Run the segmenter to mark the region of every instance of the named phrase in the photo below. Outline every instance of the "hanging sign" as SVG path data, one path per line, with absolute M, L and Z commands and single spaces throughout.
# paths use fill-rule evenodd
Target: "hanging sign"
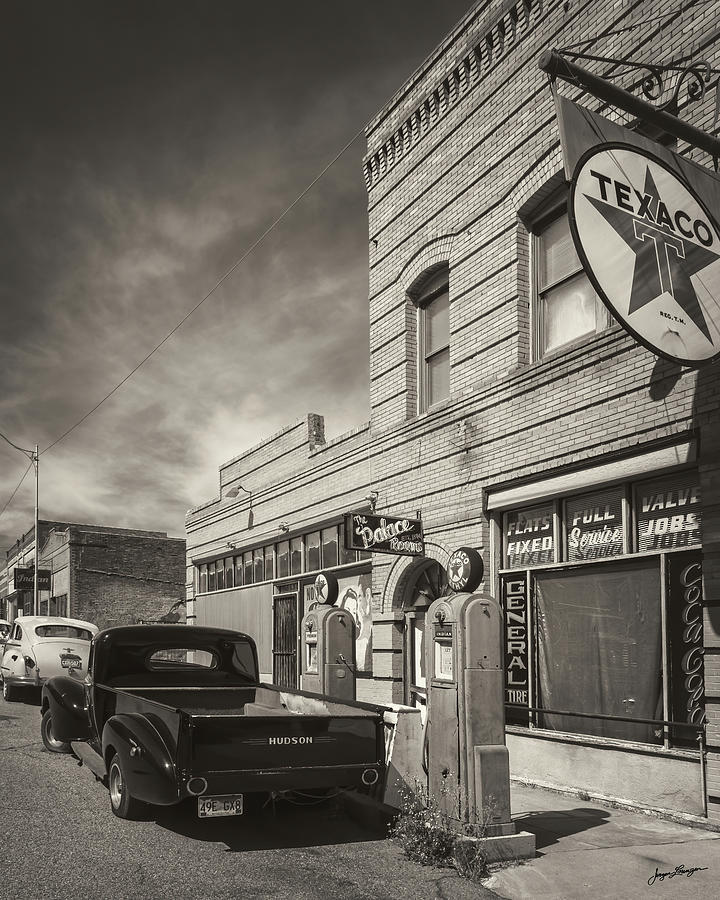
M 346 513 L 344 517 L 344 533 L 346 549 L 354 549 L 375 552 L 414 556 L 424 555 L 424 538 L 421 520 L 379 516 L 363 513 Z
M 562 98 L 557 105 L 566 167 L 572 174 L 568 211 L 573 240 L 586 273 L 604 303 L 627 331 L 655 354 L 695 368 L 720 356 L 720 232 L 710 210 L 719 208 L 720 180 L 707 170 L 650 141 Z
M 22 568 L 15 567 L 14 570 L 14 590 L 34 590 L 34 567 Z M 38 590 L 50 591 L 51 587 L 51 570 L 38 569 Z

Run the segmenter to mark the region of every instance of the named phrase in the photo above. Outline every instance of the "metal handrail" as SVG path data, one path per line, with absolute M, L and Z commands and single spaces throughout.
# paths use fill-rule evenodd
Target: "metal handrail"
M 707 819 L 708 813 L 706 762 L 706 722 L 699 724 L 660 719 L 662 720 L 600 714 L 581 713 L 570 711 L 555 710 L 518 704 L 505 703 L 505 708 L 530 712 L 573 717 L 625 722 L 633 724 L 640 724 L 659 725 L 665 727 L 686 728 L 697 732 L 697 738 L 700 756 L 701 783 L 703 814 Z
M 698 725 L 693 723 L 681 722 L 670 720 L 648 719 L 636 717 L 630 717 L 605 714 L 583 713 L 564 710 L 555 710 L 546 708 L 532 707 L 522 704 L 514 704 L 506 703 L 504 707 L 526 711 L 567 716 L 626 722 L 631 723 L 658 725 L 689 728 L 698 731 L 705 732 L 705 723 Z

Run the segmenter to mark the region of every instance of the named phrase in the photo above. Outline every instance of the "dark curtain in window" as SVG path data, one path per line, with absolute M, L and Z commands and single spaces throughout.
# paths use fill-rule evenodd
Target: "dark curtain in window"
M 538 646 L 538 707 L 567 711 L 653 719 L 662 719 L 661 590 L 658 561 L 654 560 L 642 563 L 598 565 L 571 571 L 539 573 L 536 578 L 537 637 Z M 661 743 L 662 730 L 656 726 L 554 715 L 540 715 L 538 725 L 549 729 L 651 743 Z

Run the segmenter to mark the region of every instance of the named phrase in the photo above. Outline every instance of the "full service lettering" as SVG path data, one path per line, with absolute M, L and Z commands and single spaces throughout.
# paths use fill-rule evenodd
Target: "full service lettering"
M 714 241 L 713 231 L 702 218 L 694 218 L 682 209 L 671 212 L 662 200 L 658 201 L 655 216 L 651 207 L 655 198 L 650 194 L 641 192 L 622 182 L 591 169 L 589 174 L 597 180 L 602 200 L 648 221 L 659 228 L 665 227 L 689 239 L 694 239 L 704 247 L 711 247 Z M 664 233 L 654 227 L 649 234 L 641 236 L 662 242 Z
M 620 545 L 616 550 L 621 550 L 623 538 L 622 526 L 616 524 L 616 515 L 611 511 L 609 503 L 604 505 L 576 511 L 572 518 L 572 526 L 568 534 L 568 546 L 570 550 L 576 551 L 575 556 L 582 558 L 583 552 L 589 548 L 596 548 L 592 556 L 597 557 L 613 551 L 615 545 Z

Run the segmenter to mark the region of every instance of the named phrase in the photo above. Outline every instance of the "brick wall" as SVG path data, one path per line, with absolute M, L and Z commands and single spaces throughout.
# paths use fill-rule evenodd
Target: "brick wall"
M 478 2 L 367 128 L 368 151 L 364 164 L 369 201 L 371 440 L 383 453 L 371 457 L 371 478 L 389 513 L 421 509 L 427 535 L 437 544 L 437 559 L 463 542 L 482 549 L 489 566 L 489 526 L 481 508 L 483 489 L 646 446 L 658 440 L 692 434 L 700 437 L 703 502 L 709 743 L 710 816 L 720 821 L 720 714 L 716 687 L 720 679 L 720 483 L 715 460 L 720 416 L 717 365 L 697 373 L 656 359 L 616 325 L 561 354 L 533 362 L 531 332 L 530 244 L 525 219 L 548 181 L 562 182 L 562 161 L 552 96 L 536 61 L 543 50 L 589 39 L 584 51 L 631 60 L 664 59 L 696 53 L 719 65 L 713 34 L 711 7 L 702 5 L 681 11 L 674 0 L 646 2 Z M 414 305 L 408 292 L 420 273 L 444 261 L 450 265 L 451 396 L 433 411 L 417 416 L 416 361 L 406 357 L 416 346 Z M 415 564 L 407 561 L 373 563 L 378 627 L 384 636 L 376 645 L 376 674 L 386 680 L 389 694 L 399 700 L 401 639 L 396 625 L 403 584 Z M 713 130 L 714 96 L 710 90 L 704 101 L 682 110 L 681 115 L 702 129 Z M 706 155 L 679 142 L 679 153 L 711 167 Z M 602 109 L 598 101 L 584 95 L 582 104 L 624 122 L 628 118 Z M 581 62 L 609 76 L 619 68 Z M 561 92 L 577 100 L 581 94 L 563 83 Z M 615 83 L 628 87 L 632 72 Z
M 94 622 L 101 628 L 134 623 L 140 619 L 156 619 L 166 614 L 174 603 L 185 599 L 185 540 L 163 537 L 146 537 L 131 533 L 100 531 L 88 532 L 72 526 L 69 531 L 70 583 L 71 616 Z M 184 619 L 184 608 L 178 611 Z

